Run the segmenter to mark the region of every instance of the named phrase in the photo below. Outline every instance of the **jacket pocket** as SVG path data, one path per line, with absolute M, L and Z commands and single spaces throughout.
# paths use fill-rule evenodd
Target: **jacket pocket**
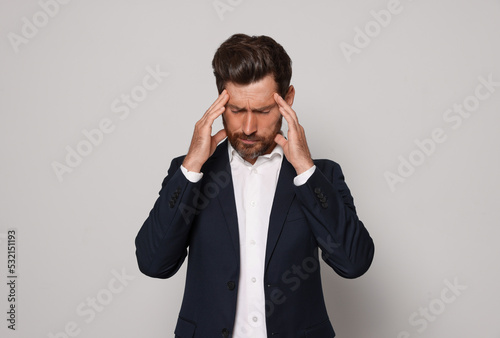
M 176 338 L 190 338 L 194 337 L 194 334 L 196 329 L 196 325 L 192 322 L 187 320 L 180 317 L 179 316 L 177 323 L 174 333 Z
M 305 330 L 305 337 L 308 338 L 331 338 L 335 337 L 335 333 L 331 324 L 329 320 L 327 320 L 323 322 L 314 326 L 310 327 Z

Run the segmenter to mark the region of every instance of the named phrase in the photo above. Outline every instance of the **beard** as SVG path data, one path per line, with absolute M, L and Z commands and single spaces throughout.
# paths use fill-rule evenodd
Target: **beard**
M 261 155 L 269 153 L 273 150 L 277 143 L 274 140 L 276 135 L 281 132 L 282 118 L 280 118 L 276 123 L 272 132 L 266 136 L 261 136 L 255 133 L 250 135 L 247 135 L 241 132 L 232 133 L 227 128 L 223 118 L 223 124 L 226 131 L 227 137 L 231 145 L 244 160 L 251 162 Z M 257 142 L 253 144 L 247 144 L 242 142 L 242 140 L 255 141 Z

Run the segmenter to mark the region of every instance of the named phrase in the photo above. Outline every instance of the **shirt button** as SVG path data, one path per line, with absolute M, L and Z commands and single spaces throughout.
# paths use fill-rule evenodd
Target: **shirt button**
M 256 244 L 255 240 L 251 240 L 250 243 L 251 245 L 255 245 Z
M 253 276 L 251 280 L 254 284 L 256 282 L 256 278 L 254 277 Z
M 256 206 L 256 202 L 255 201 L 251 201 L 251 203 L 250 203 L 252 207 L 255 207 Z
M 253 174 L 257 174 L 257 170 L 256 169 L 252 169 L 251 172 Z
M 255 316 L 251 319 L 255 322 L 259 321 L 257 320 L 259 319 Z

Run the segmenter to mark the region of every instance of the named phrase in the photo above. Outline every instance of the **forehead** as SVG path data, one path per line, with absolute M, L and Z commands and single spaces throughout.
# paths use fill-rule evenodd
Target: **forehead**
M 269 104 L 274 102 L 273 94 L 277 91 L 277 85 L 274 79 L 270 74 L 259 81 L 249 84 L 242 85 L 231 82 L 228 82 L 225 87 L 229 95 L 229 104 L 241 107 L 249 105 L 253 107 Z

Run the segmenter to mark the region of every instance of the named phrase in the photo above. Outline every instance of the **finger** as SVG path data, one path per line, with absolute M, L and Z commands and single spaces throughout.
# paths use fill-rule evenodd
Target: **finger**
M 208 110 L 210 110 L 214 107 L 227 95 L 227 91 L 224 89 L 219 95 L 217 98 L 212 104 L 209 108 Z
M 275 93 L 274 96 L 274 98 L 277 104 L 278 104 L 278 108 L 280 112 L 280 113 L 285 119 L 289 124 L 291 121 L 291 117 L 289 113 L 285 110 L 284 109 L 281 102 L 279 94 Z
M 220 100 L 217 100 L 217 102 L 211 109 L 207 111 L 204 117 L 207 121 L 208 123 L 212 124 L 214 120 L 224 112 L 226 108 L 225 106 L 229 99 L 229 96 L 226 91 L 226 93 L 220 97 Z
M 282 134 L 277 134 L 275 137 L 274 141 L 278 144 L 283 148 L 284 148 L 288 141 L 285 138 Z
M 226 90 L 224 90 L 219 97 L 209 109 L 205 113 L 199 122 L 201 127 L 207 128 L 211 128 L 212 125 L 216 118 L 222 114 L 225 110 L 225 104 L 229 101 L 229 96 Z
M 207 123 L 211 126 L 214 122 L 216 118 L 217 118 L 224 113 L 225 109 L 225 106 L 221 106 L 216 108 L 205 117 L 206 120 L 204 121 Z
M 206 114 L 211 112 L 211 111 L 220 107 L 221 102 L 223 102 L 223 105 L 225 105 L 229 97 L 226 90 L 224 89 L 218 97 L 209 108 L 206 112 Z
M 297 116 L 295 112 L 288 104 L 279 94 L 275 93 L 275 100 L 278 104 L 279 109 L 282 114 L 285 118 L 289 124 L 297 124 L 298 126 L 298 120 Z
M 284 116 L 288 124 L 288 133 L 291 137 L 295 137 L 291 135 L 294 135 L 300 133 L 300 128 L 301 126 L 299 125 L 297 120 L 291 115 L 289 111 L 282 107 L 279 107 L 279 110 L 283 117 Z

